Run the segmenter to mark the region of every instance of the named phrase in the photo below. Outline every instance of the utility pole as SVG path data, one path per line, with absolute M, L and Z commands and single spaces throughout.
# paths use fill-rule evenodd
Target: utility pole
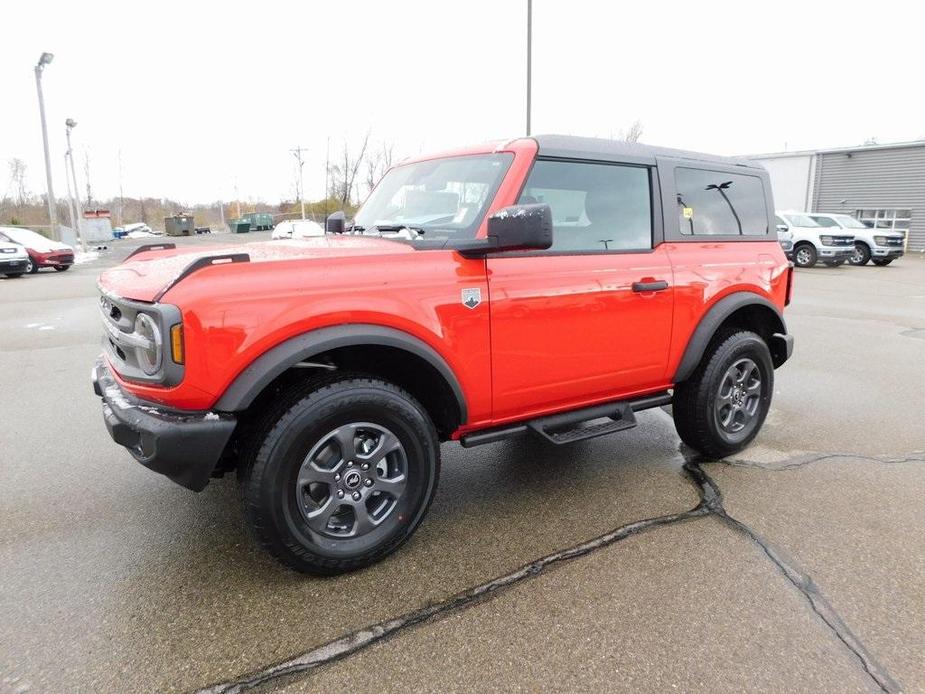
M 324 202 L 324 221 L 326 225 L 328 210 L 329 186 L 330 155 L 330 135 L 326 139 L 325 177 Z
M 86 254 L 86 247 L 83 234 L 81 232 L 81 219 L 78 187 L 74 165 L 74 160 L 71 142 L 71 131 L 78 124 L 72 119 L 68 118 L 66 121 L 66 136 L 68 148 L 65 157 L 69 159 L 71 179 L 73 182 L 73 193 L 70 194 L 71 199 L 71 203 L 74 209 L 75 232 L 77 235 L 82 251 Z M 68 185 L 69 194 L 71 190 L 71 183 L 69 180 Z
M 527 0 L 527 54 L 526 77 L 526 135 L 530 137 L 531 131 L 531 109 L 532 87 L 532 0 Z
M 89 155 L 85 149 L 85 161 L 84 163 L 86 183 L 87 195 L 87 208 L 88 210 L 92 209 L 92 198 L 90 178 L 90 174 Z
M 305 220 L 305 215 L 304 188 L 303 181 L 303 170 L 304 162 L 302 158 L 302 152 L 309 151 L 300 147 L 302 146 L 297 146 L 297 148 L 290 150 L 292 152 L 298 163 L 299 171 L 299 197 L 301 205 L 301 219 Z
M 123 161 L 121 148 L 118 149 L 118 164 L 119 186 L 119 198 L 118 221 L 117 226 L 122 227 L 123 225 L 124 204 L 123 185 Z
M 57 222 L 56 205 L 53 188 L 49 144 L 48 138 L 41 78 L 45 67 L 52 62 L 54 55 L 44 51 L 34 69 L 37 89 L 42 133 L 43 138 L 46 175 L 46 194 L 48 207 L 51 239 L 60 240 Z

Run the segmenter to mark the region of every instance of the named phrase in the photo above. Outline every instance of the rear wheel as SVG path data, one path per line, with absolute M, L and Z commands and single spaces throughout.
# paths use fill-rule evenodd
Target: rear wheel
M 38 266 L 30 256 L 26 265 L 25 272 L 31 274 L 35 274 L 38 270 Z
M 894 258 L 874 258 L 873 261 L 874 265 L 882 267 L 886 266 L 893 262 Z
M 870 261 L 871 255 L 869 248 L 865 243 L 859 242 L 855 244 L 855 249 L 853 254 L 849 261 L 853 265 L 861 266 L 865 265 Z
M 799 267 L 812 267 L 817 262 L 817 254 L 815 248 L 810 244 L 804 243 L 797 246 L 793 255 L 795 265 Z
M 245 515 L 261 544 L 283 563 L 303 573 L 336 574 L 368 566 L 397 549 L 419 526 L 434 495 L 439 474 L 439 443 L 434 426 L 422 406 L 402 389 L 384 381 L 360 376 L 338 375 L 289 392 L 280 405 L 257 426 L 253 452 L 243 461 L 242 482 Z
M 752 331 L 724 331 L 715 337 L 696 370 L 689 379 L 675 387 L 672 409 L 677 431 L 682 441 L 692 448 L 710 457 L 721 458 L 742 450 L 754 439 L 760 429 L 769 410 L 772 397 L 774 372 L 769 350 L 763 339 Z

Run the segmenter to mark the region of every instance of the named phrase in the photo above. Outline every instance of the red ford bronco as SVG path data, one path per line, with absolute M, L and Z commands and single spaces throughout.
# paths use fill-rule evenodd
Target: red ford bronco
M 781 314 L 791 295 L 792 271 L 777 240 L 769 179 L 764 169 L 744 161 L 618 142 L 562 136 L 538 136 L 424 157 L 396 166 L 385 176 L 349 225 L 340 213 L 330 216 L 324 238 L 183 250 L 168 244 L 142 247 L 99 279 L 105 351 L 92 373 L 110 435 L 142 464 L 197 492 L 226 471 L 237 470 L 247 518 L 260 542 L 278 559 L 297 570 L 328 575 L 367 566 L 396 549 L 419 525 L 435 493 L 440 465 L 440 442 L 454 440 L 468 447 L 526 435 L 561 445 L 634 427 L 636 411 L 670 404 L 681 440 L 708 456 L 727 456 L 745 447 L 759 432 L 772 400 L 774 370 L 789 358 L 793 344 Z

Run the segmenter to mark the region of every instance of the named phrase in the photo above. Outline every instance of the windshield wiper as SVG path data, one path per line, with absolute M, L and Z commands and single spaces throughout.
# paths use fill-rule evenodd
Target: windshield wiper
M 407 230 L 415 233 L 419 235 L 424 235 L 426 230 L 421 227 L 407 225 L 398 223 L 396 224 L 388 224 L 374 225 L 366 227 L 355 225 L 351 227 L 351 231 L 364 234 L 389 233 L 395 233 Z

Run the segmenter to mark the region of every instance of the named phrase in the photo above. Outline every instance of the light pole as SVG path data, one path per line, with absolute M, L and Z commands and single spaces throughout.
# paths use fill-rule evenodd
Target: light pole
M 722 196 L 729 208 L 737 224 L 739 235 L 743 235 L 743 228 L 739 217 L 733 205 L 729 199 L 725 191 L 733 185 L 732 180 L 718 184 L 709 184 L 706 188 L 706 190 L 715 190 Z
M 532 69 L 532 0 L 527 0 L 527 54 L 526 77 L 526 135 L 530 137 L 531 131 L 531 115 Z
M 51 63 L 54 55 L 44 51 L 34 69 L 36 82 L 43 140 L 47 185 L 46 193 L 51 231 L 51 238 L 59 241 L 59 234 L 57 225 L 56 204 L 53 188 L 50 154 L 46 122 L 44 102 L 41 79 L 45 66 Z
M 80 207 L 78 189 L 71 143 L 71 131 L 78 123 L 69 117 L 66 121 L 66 127 L 67 151 L 65 157 L 69 161 L 70 169 L 70 178 L 68 183 L 68 187 L 70 198 L 70 203 L 73 209 L 73 213 L 75 226 L 75 232 L 80 243 L 81 249 L 86 254 L 86 247 L 83 234 L 81 232 Z M 73 190 L 71 187 L 71 180 L 73 183 Z M 74 196 L 78 196 L 76 200 Z

